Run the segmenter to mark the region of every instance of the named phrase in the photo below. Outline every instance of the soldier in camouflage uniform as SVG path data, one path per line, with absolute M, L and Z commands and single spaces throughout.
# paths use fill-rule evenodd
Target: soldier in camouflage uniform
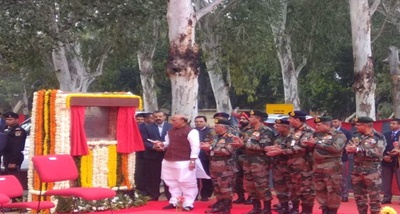
M 237 127 L 233 125 L 232 124 L 229 120 L 230 115 L 228 113 L 222 112 L 218 112 L 214 114 L 213 117 L 215 123 L 219 120 L 227 120 L 230 122 L 229 129 L 229 133 L 235 135 L 235 136 L 239 136 L 239 131 Z M 207 135 L 204 140 L 204 142 L 209 142 L 207 143 L 212 144 L 214 137 L 217 135 L 215 130 L 213 127 L 210 132 Z M 211 208 L 215 207 L 218 204 L 216 203 L 213 204 L 208 207 Z M 236 165 L 235 166 L 235 172 L 237 172 Z M 235 183 L 234 181 L 233 183 Z
M 247 200 L 245 199 L 244 192 L 244 184 L 243 186 L 244 176 L 243 166 L 244 158 L 244 152 L 242 148 L 238 148 L 235 152 L 234 158 L 235 160 L 238 172 L 236 173 L 235 186 L 235 192 L 238 196 L 238 198 L 232 203 L 237 204 L 252 204 L 251 198 L 249 195 Z M 240 131 L 239 136 L 244 136 L 243 132 L 244 133 L 250 129 L 252 128 L 249 124 L 249 120 L 250 112 L 242 112 L 239 116 L 239 129 Z
M 260 111 L 250 111 L 249 123 L 252 128 L 246 132 L 244 138 L 239 142 L 233 144 L 234 146 L 244 148 L 245 159 L 243 164 L 245 185 L 245 189 L 251 196 L 253 204 L 253 209 L 247 214 L 271 214 L 271 205 L 272 195 L 269 186 L 269 181 L 270 159 L 264 152 L 264 147 L 272 145 L 274 138 L 274 134 L 271 129 L 263 124 L 264 118 L 268 116 Z M 260 200 L 263 201 L 264 207 L 262 211 Z
M 202 144 L 201 148 L 207 151 L 210 157 L 210 175 L 212 179 L 214 189 L 214 193 L 217 199 L 217 203 L 213 207 L 211 210 L 207 210 L 206 213 L 210 213 L 229 214 L 231 209 L 233 192 L 234 170 L 233 158 L 232 156 L 235 150 L 235 148 L 230 145 L 234 140 L 240 139 L 229 133 L 229 128 L 230 122 L 227 120 L 217 120 L 214 128 L 216 133 L 213 140 L 212 144 Z
M 316 132 L 315 137 L 304 143 L 308 145 L 309 147 L 314 148 L 313 157 L 314 161 L 313 172 L 313 182 L 316 192 L 316 198 L 319 203 L 322 210 L 322 214 L 336 214 L 341 202 L 342 163 L 341 158 L 343 150 L 347 140 L 346 136 L 340 131 L 333 128 L 332 122 L 333 118 L 326 116 L 322 117 L 317 117 L 314 119 Z
M 301 111 L 293 111 L 289 113 L 289 122 L 292 127 L 292 140 L 289 147 L 283 150 L 283 154 L 287 154 L 289 158 L 288 163 L 289 169 L 291 173 L 291 182 L 292 188 L 290 196 L 293 206 L 291 213 L 295 214 L 298 213 L 299 205 L 301 199 L 302 205 L 302 214 L 311 214 L 313 209 L 315 197 L 315 191 L 312 182 L 312 164 L 313 166 L 312 157 L 312 150 L 306 145 L 301 142 L 313 137 L 315 130 L 305 124 L 307 114 Z
M 277 195 L 280 205 L 279 214 L 289 214 L 289 194 L 291 189 L 290 180 L 290 172 L 287 166 L 288 155 L 283 154 L 283 149 L 286 149 L 290 144 L 292 139 L 291 136 L 291 132 L 289 122 L 287 118 L 283 118 L 275 120 L 274 128 L 278 133 L 275 138 L 273 146 L 267 146 L 265 150 L 267 153 L 267 155 L 272 157 L 272 168 L 274 189 Z
M 382 181 L 381 180 L 381 162 L 383 157 L 383 153 L 386 146 L 386 138 L 381 134 L 373 129 L 373 119 L 368 117 L 360 117 L 354 119 L 356 132 L 346 148 L 346 152 L 354 154 L 354 166 L 352 174 L 352 185 L 359 214 L 368 214 L 368 195 L 369 198 L 370 214 L 376 214 L 380 213 L 381 206 L 380 193 Z

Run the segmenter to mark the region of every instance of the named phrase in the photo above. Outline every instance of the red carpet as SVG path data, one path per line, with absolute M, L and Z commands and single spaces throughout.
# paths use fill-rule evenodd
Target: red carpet
M 162 210 L 162 207 L 166 206 L 169 203 L 166 201 L 160 201 L 156 202 L 152 201 L 145 205 L 145 206 L 123 210 L 116 211 L 113 213 L 124 214 L 132 213 L 139 214 L 159 214 L 157 213 L 166 214 L 170 214 L 178 212 L 174 210 Z M 341 203 L 338 214 L 353 214 L 358 213 L 357 210 L 354 199 L 349 199 L 349 202 Z M 207 202 L 196 201 L 194 205 L 195 206 L 194 210 L 188 213 L 198 214 L 202 213 L 209 208 L 207 206 L 215 202 L 215 198 L 213 198 Z M 241 205 L 243 204 L 238 205 L 234 204 L 232 209 L 231 214 L 241 214 L 246 213 L 252 209 L 252 205 Z M 400 214 L 400 210 L 399 199 L 396 197 L 392 204 L 389 205 L 396 210 Z M 318 203 L 316 201 L 314 208 L 314 214 L 321 214 Z M 276 197 L 273 201 L 273 204 L 277 203 Z M 100 212 L 105 214 L 112 213 L 109 211 L 107 212 Z

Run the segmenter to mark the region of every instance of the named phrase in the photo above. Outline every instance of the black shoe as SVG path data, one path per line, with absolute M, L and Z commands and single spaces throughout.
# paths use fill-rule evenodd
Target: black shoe
M 344 202 L 349 202 L 349 201 L 348 197 L 343 197 L 341 201 Z
M 210 200 L 206 197 L 203 197 L 199 200 L 204 201 L 208 201 Z
M 274 210 L 280 210 L 281 209 L 281 205 L 279 202 L 278 204 L 274 204 L 271 209 Z
M 243 197 L 239 197 L 234 201 L 232 202 L 235 204 L 241 204 L 245 202 L 245 198 Z
M 184 207 L 183 207 L 182 211 L 191 211 L 195 208 L 188 206 Z
M 380 203 L 383 204 L 391 204 L 391 201 L 387 200 L 384 200 Z
M 252 204 L 252 200 L 250 196 L 248 196 L 248 197 L 244 202 L 244 204 L 248 205 Z
M 169 204 L 166 206 L 161 209 L 176 209 L 176 206 L 170 203 L 171 204 Z

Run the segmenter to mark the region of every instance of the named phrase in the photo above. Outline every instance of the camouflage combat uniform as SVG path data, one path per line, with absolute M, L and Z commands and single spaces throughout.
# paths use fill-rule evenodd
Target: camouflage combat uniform
M 290 172 L 287 163 L 288 155 L 283 154 L 272 157 L 272 168 L 274 189 L 277 195 L 279 202 L 284 210 L 282 212 L 286 211 L 288 207 L 289 198 L 289 194 L 291 189 L 290 178 Z M 289 146 L 292 139 L 290 134 L 285 136 L 279 133 L 274 141 L 274 145 L 279 145 L 282 149 L 286 149 Z
M 368 210 L 368 196 L 370 201 L 369 205 L 371 214 L 378 214 L 381 208 L 380 195 L 381 183 L 382 185 L 381 176 L 381 163 L 383 156 L 383 152 L 386 145 L 386 139 L 382 134 L 374 130 L 372 135 L 367 135 L 360 133 L 355 133 L 350 143 L 357 146 L 357 151 L 354 155 L 354 166 L 352 174 L 352 183 L 357 207 L 360 214 L 367 214 Z
M 235 174 L 233 155 L 235 148 L 230 145 L 233 141 L 233 134 L 226 133 L 222 135 L 215 135 L 211 146 L 210 155 L 210 174 L 212 181 L 214 189 L 214 193 L 219 203 L 215 205 L 218 210 L 222 210 L 227 213 L 230 210 L 232 201 L 233 191 L 234 174 Z
M 266 207 L 266 203 L 270 204 L 272 199 L 272 195 L 269 186 L 269 182 L 270 158 L 265 154 L 264 149 L 265 146 L 271 146 L 273 142 L 274 138 L 274 133 L 269 127 L 262 125 L 258 130 L 250 129 L 245 132 L 244 141 L 244 150 L 245 158 L 243 163 L 244 175 L 244 181 L 245 189 L 249 194 L 253 201 L 253 206 L 258 210 L 260 207 L 260 200 L 264 201 L 264 208 Z
M 244 182 L 243 184 L 244 178 L 244 174 L 243 165 L 245 157 L 243 148 L 238 148 L 235 152 L 234 159 L 236 163 L 237 171 L 235 178 L 235 191 L 239 196 L 240 197 L 244 197 Z M 241 131 L 240 136 L 244 136 L 247 131 L 251 129 L 252 128 L 248 125 L 249 126 L 244 127 L 239 131 Z
M 314 176 L 313 181 L 316 192 L 316 198 L 319 203 L 322 210 L 327 213 L 337 213 L 337 209 L 339 208 L 341 201 L 342 164 L 341 159 L 342 152 L 347 140 L 346 136 L 340 131 L 336 130 L 332 130 L 326 133 L 316 133 L 317 141 L 315 145 L 313 154 L 314 164 L 313 168 Z
M 297 211 L 299 207 L 300 199 L 302 202 L 302 213 L 312 213 L 312 209 L 314 204 L 315 195 L 315 191 L 314 187 L 312 183 L 312 174 L 313 176 L 312 167 L 313 163 L 312 158 L 312 150 L 307 147 L 308 146 L 303 144 L 300 142 L 312 137 L 313 137 L 315 130 L 303 123 L 300 127 L 291 131 L 292 135 L 292 140 L 289 145 L 287 149 L 284 149 L 284 154 L 288 154 L 288 164 L 290 172 L 292 189 L 291 188 L 290 198 L 293 204 L 293 211 Z

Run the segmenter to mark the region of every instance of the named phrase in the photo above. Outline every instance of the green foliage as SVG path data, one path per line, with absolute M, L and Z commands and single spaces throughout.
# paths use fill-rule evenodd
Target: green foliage
M 118 190 L 116 196 L 112 199 L 101 200 L 95 201 L 88 201 L 81 199 L 65 198 L 57 196 L 58 204 L 57 202 L 56 213 L 81 213 L 98 211 L 114 209 L 113 210 L 127 209 L 128 208 L 142 206 L 146 204 L 149 199 L 149 197 L 141 195 L 136 193 L 133 190 L 127 191 Z M 79 209 L 74 208 L 76 205 Z

